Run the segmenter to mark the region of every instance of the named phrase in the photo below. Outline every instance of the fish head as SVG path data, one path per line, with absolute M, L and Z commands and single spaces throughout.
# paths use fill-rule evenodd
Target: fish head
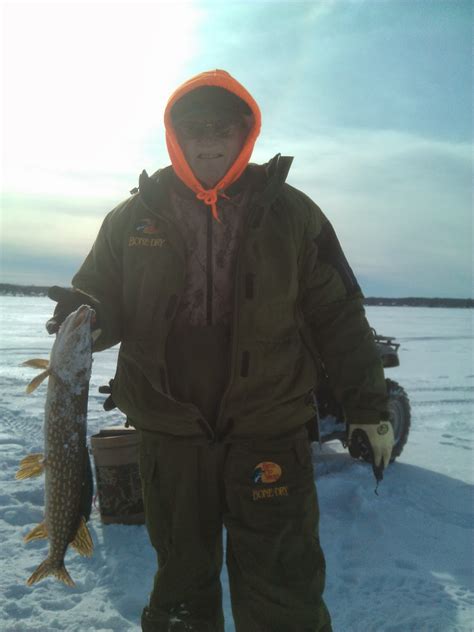
M 51 372 L 62 380 L 74 384 L 82 383 L 89 380 L 92 366 L 92 336 L 91 327 L 95 318 L 95 311 L 88 305 L 83 305 L 68 315 L 61 325 L 58 332 L 51 352 L 50 363 Z

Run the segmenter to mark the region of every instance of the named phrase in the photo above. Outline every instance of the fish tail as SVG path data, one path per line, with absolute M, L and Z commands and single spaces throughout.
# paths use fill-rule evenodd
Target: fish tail
M 91 536 L 85 520 L 83 516 L 81 516 L 80 524 L 71 545 L 80 555 L 90 557 L 93 553 L 93 544 Z
M 64 565 L 64 561 L 58 563 L 48 558 L 42 562 L 27 581 L 27 585 L 30 586 L 39 581 L 53 574 L 58 580 L 71 587 L 75 587 L 75 584 Z
M 45 522 L 42 522 L 32 529 L 24 538 L 24 542 L 27 543 L 34 540 L 41 539 L 49 537 L 48 536 L 47 530 Z
M 17 480 L 41 475 L 43 473 L 45 465 L 44 456 L 43 454 L 38 453 L 36 454 L 31 454 L 21 460 L 19 469 L 15 476 Z

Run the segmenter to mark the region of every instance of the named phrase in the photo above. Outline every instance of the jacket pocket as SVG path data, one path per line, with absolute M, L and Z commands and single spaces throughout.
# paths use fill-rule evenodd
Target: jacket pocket
M 306 351 L 298 333 L 294 334 L 283 339 L 268 341 L 260 341 L 257 346 L 260 350 L 261 362 L 261 374 L 264 376 L 286 376 L 290 377 L 296 373 L 299 364 L 303 361 Z
M 271 301 L 261 306 L 256 312 L 256 325 L 255 332 L 257 340 L 265 341 L 278 340 L 291 337 L 297 327 L 296 312 L 296 305 L 294 301 Z

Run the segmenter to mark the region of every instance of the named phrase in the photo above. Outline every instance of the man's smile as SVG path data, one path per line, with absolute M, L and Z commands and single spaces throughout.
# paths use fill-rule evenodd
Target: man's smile
M 202 153 L 198 154 L 198 156 L 199 159 L 214 159 L 223 157 L 223 154 L 221 153 Z

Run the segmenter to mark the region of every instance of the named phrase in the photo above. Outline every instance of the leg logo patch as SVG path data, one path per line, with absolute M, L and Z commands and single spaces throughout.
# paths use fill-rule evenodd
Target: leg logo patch
M 272 462 L 260 462 L 255 468 L 253 474 L 253 482 L 257 484 L 258 483 L 275 483 L 281 478 L 282 472 L 281 466 L 276 463 Z

